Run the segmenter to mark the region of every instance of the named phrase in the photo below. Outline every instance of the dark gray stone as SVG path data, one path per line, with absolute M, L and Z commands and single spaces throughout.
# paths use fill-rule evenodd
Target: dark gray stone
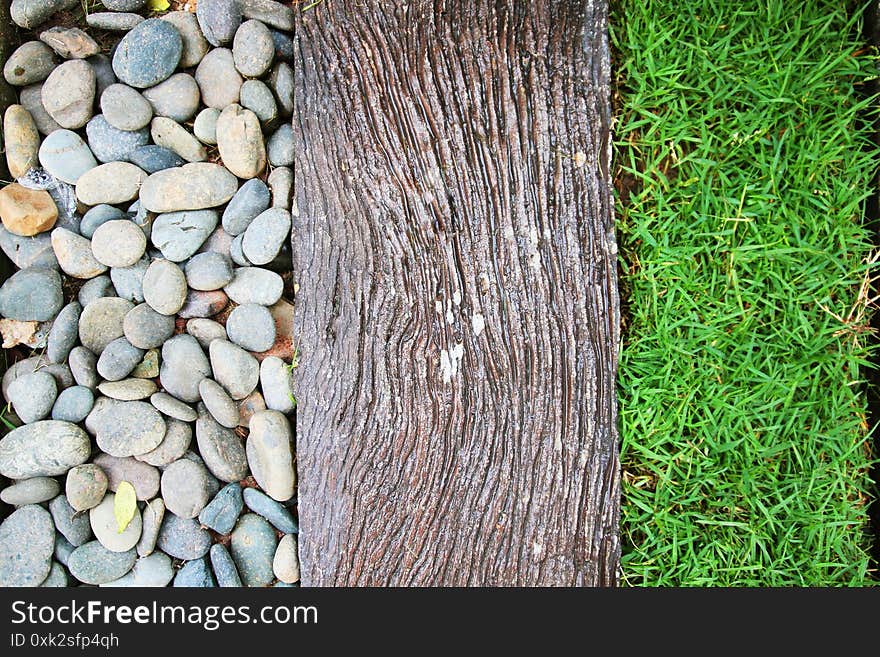
M 269 497 L 264 493 L 253 488 L 246 488 L 243 493 L 244 504 L 251 510 L 264 518 L 280 531 L 286 534 L 299 534 L 298 525 L 291 514 L 283 505 Z
M 266 520 L 257 514 L 249 513 L 241 517 L 231 535 L 231 553 L 242 581 L 247 587 L 260 587 L 267 586 L 275 579 L 272 566 L 277 544 L 275 532 Z
M 41 506 L 27 505 L 13 512 L 0 525 L 0 587 L 28 587 L 39 586 L 49 575 L 52 561 L 55 533 L 51 517 Z
M 41 322 L 51 320 L 60 310 L 63 303 L 63 295 L 61 287 L 61 279 L 57 271 L 50 269 L 41 269 L 32 268 L 15 272 L 0 288 L 0 315 L 6 318 L 23 321 L 36 321 Z
M 146 145 L 135 149 L 129 156 L 129 161 L 150 174 L 170 168 L 182 166 L 186 162 L 178 154 L 166 148 L 155 145 Z
M 134 88 L 145 88 L 154 86 L 171 76 L 177 67 L 182 54 L 183 42 L 180 34 L 170 22 L 157 19 L 149 19 L 140 23 L 125 35 L 118 45 L 113 56 L 113 69 L 118 79 Z
M 82 422 L 87 416 L 93 407 L 94 401 L 94 396 L 92 391 L 87 387 L 77 385 L 61 391 L 58 396 L 53 406 L 51 413 L 51 419 L 56 420 L 77 423 Z
M 157 547 L 170 556 L 178 559 L 189 560 L 199 559 L 209 552 L 211 542 L 211 537 L 208 531 L 201 528 L 197 520 L 193 519 L 180 518 L 172 513 L 165 513 L 157 541 Z
M 230 534 L 243 508 L 243 499 L 241 485 L 236 482 L 228 484 L 222 488 L 199 514 L 198 518 L 200 523 L 222 535 Z
M 271 201 L 271 197 L 269 189 L 263 181 L 258 179 L 251 179 L 244 183 L 229 202 L 222 216 L 222 226 L 227 233 L 234 236 L 244 233 L 254 219 L 269 208 Z

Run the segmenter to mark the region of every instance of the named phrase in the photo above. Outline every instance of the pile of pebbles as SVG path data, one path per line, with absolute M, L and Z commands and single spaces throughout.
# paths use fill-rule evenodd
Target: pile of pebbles
M 6 159 L 14 182 L 0 189 L 0 247 L 18 269 L 0 288 L 0 332 L 22 358 L 11 364 L 2 379 L 6 422 L 17 426 L 0 439 L 0 501 L 15 508 L 0 526 L 0 586 L 288 586 L 299 582 L 292 419 L 296 402 L 291 394 L 293 294 L 282 275 L 289 270 L 293 173 L 291 8 L 273 0 L 199 0 L 195 8 L 149 16 L 146 0 L 103 0 L 105 11 L 88 14 L 85 25 L 119 37 L 107 53 L 85 29 L 46 24 L 57 12 L 78 9 L 80 0 L 12 0 L 11 16 L 30 38 L 6 60 L 2 75 L 19 90 L 19 103 L 8 108 L 3 119 Z M 121 532 L 114 517 L 115 493 L 123 481 L 137 492 L 137 511 Z

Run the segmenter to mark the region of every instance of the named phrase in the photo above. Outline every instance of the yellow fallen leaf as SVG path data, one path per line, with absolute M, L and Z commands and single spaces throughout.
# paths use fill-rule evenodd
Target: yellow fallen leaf
M 149 0 L 148 6 L 151 11 L 164 11 L 170 7 L 170 3 L 166 0 Z
M 118 533 L 124 532 L 133 518 L 137 508 L 136 494 L 132 485 L 126 481 L 121 481 L 116 492 L 114 503 L 114 514 L 118 527 Z

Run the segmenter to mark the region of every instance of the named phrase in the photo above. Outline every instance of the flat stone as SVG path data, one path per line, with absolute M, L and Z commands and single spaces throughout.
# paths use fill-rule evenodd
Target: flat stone
M 291 413 L 294 409 L 291 374 L 290 366 L 280 359 L 274 356 L 269 356 L 262 361 L 260 368 L 260 382 L 266 406 L 270 409 L 285 413 Z
M 85 281 L 77 294 L 77 300 L 83 308 L 93 301 L 102 298 L 113 297 L 118 296 L 112 283 L 110 276 L 105 273 L 94 278 Z
M 285 123 L 280 126 L 271 137 L 268 142 L 267 149 L 269 163 L 274 167 L 288 167 L 293 165 L 295 156 L 294 149 L 295 143 L 293 129 L 291 124 Z
M 99 379 L 97 372 L 97 357 L 85 347 L 77 346 L 71 352 L 68 361 L 74 379 L 78 385 L 86 387 L 93 390 L 97 386 Z
M 236 67 L 243 76 L 251 78 L 261 77 L 268 71 L 272 64 L 275 53 L 275 47 L 271 32 L 265 24 L 257 20 L 248 20 L 241 24 L 237 30 L 233 42 L 233 55 Z
M 109 343 L 124 335 L 124 319 L 126 315 L 134 306 L 133 302 L 117 297 L 101 297 L 87 304 L 80 315 L 79 334 L 81 344 L 95 355 L 100 355 Z
M 191 445 L 192 437 L 192 428 L 188 423 L 169 417 L 166 421 L 166 434 L 159 446 L 149 452 L 136 456 L 138 460 L 157 467 L 164 467 L 183 457 Z
M 131 570 L 121 578 L 102 584 L 101 587 L 135 587 L 139 588 L 164 587 L 170 583 L 174 576 L 171 559 L 160 551 L 137 559 Z
M 171 76 L 179 64 L 182 55 L 183 43 L 180 33 L 170 22 L 157 19 L 148 19 L 138 24 L 121 39 L 113 55 L 113 69 L 118 79 L 135 88 L 145 88 L 154 86 Z
M 272 71 L 267 80 L 269 87 L 273 90 L 279 109 L 279 116 L 284 117 L 289 117 L 293 113 L 294 85 L 294 77 L 293 70 L 290 65 L 285 62 L 277 62 L 273 67 Z
M 66 480 L 66 496 L 69 504 L 76 511 L 86 511 L 98 505 L 103 499 L 108 487 L 108 477 L 99 465 L 89 463 L 74 467 L 68 472 Z
M 144 90 L 143 95 L 149 101 L 156 116 L 161 117 L 166 117 L 178 123 L 182 123 L 191 120 L 196 114 L 200 100 L 200 90 L 193 76 L 186 73 L 177 73 L 155 86 Z
M 177 314 L 181 319 L 200 318 L 210 317 L 216 315 L 226 308 L 228 304 L 228 298 L 225 293 L 219 290 L 211 291 L 206 291 L 190 290 L 187 295 L 186 301 L 184 305 Z
M 210 163 L 190 163 L 178 168 L 167 169 L 150 175 L 143 183 L 140 190 L 141 204 L 152 212 L 163 213 L 214 208 L 224 204 L 230 200 L 238 189 L 238 182 L 236 177 L 222 166 Z
M 289 211 L 279 208 L 270 208 L 256 217 L 246 229 L 242 242 L 242 250 L 248 261 L 256 265 L 264 265 L 272 262 L 289 236 L 291 228 L 291 215 Z
M 89 146 L 95 157 L 102 163 L 119 162 L 127 160 L 135 150 L 148 144 L 150 139 L 150 132 L 147 128 L 131 131 L 120 130 L 110 124 L 101 113 L 87 121 L 86 132 Z M 129 200 L 125 198 L 122 202 Z
M 116 381 L 106 381 L 98 385 L 98 390 L 103 394 L 110 398 L 122 401 L 133 401 L 146 399 L 156 392 L 158 388 L 154 382 L 148 379 L 140 378 L 130 378 Z
M 204 557 L 185 563 L 174 578 L 173 587 L 199 588 L 215 587 L 216 585 L 206 559 Z
M 153 224 L 151 241 L 162 253 L 165 258 L 174 262 L 181 262 L 193 256 L 218 224 L 218 213 L 213 210 L 193 210 L 180 212 L 166 213 L 158 215 Z
M 199 559 L 208 553 L 211 545 L 211 537 L 208 531 L 201 528 L 197 520 L 182 518 L 171 513 L 166 513 L 159 532 L 157 543 L 158 548 L 170 556 L 178 559 L 189 560 Z
M 200 0 L 196 7 L 196 16 L 202 32 L 209 43 L 216 47 L 231 43 L 242 20 L 241 11 L 237 0 Z
M 231 104 L 223 110 L 217 122 L 217 138 L 220 155 L 226 168 L 239 178 L 248 179 L 258 177 L 266 167 L 266 152 L 259 120 L 255 114 L 237 104 Z
M 205 349 L 209 348 L 211 342 L 216 339 L 228 340 L 224 326 L 216 321 L 204 318 L 194 318 L 188 320 L 186 326 L 186 331 L 198 340 L 199 344 Z
M 134 549 L 124 552 L 113 552 L 104 547 L 99 541 L 95 540 L 78 547 L 70 556 L 68 565 L 71 575 L 79 581 L 91 585 L 101 585 L 119 579 L 131 570 L 137 558 L 137 554 Z
M 298 553 L 297 537 L 290 534 L 287 534 L 279 541 L 273 561 L 273 571 L 276 577 L 281 581 L 290 584 L 299 582 L 300 578 L 300 569 Z
M 92 110 L 95 98 L 96 80 L 95 72 L 87 62 L 80 60 L 69 60 L 56 67 L 45 81 L 42 90 L 42 103 L 47 112 L 63 129 L 77 129 L 86 125 L 92 115 Z
M 15 86 L 25 86 L 46 80 L 55 68 L 55 56 L 51 48 L 39 41 L 28 41 L 17 48 L 9 57 L 4 65 L 3 74 L 8 83 Z
M 56 479 L 49 477 L 34 477 L 17 481 L 0 491 L 0 500 L 12 506 L 21 506 L 46 502 L 57 496 L 60 491 L 60 485 Z
M 290 499 L 295 493 L 296 475 L 293 465 L 292 436 L 290 425 L 287 419 L 282 413 L 271 409 L 254 413 L 250 422 L 250 432 L 246 447 L 248 463 L 254 478 L 267 495 L 280 502 Z
M 98 262 L 108 267 L 129 267 L 138 262 L 145 253 L 147 242 L 143 231 L 134 223 L 126 219 L 124 220 L 112 220 L 104 223 L 95 230 L 91 242 L 92 253 Z
M 89 415 L 94 403 L 94 396 L 91 390 L 84 386 L 76 385 L 61 391 L 58 395 L 51 412 L 51 419 L 75 423 L 81 422 Z
M 203 466 L 186 458 L 182 458 L 168 465 L 163 472 L 161 479 L 162 497 L 168 510 L 182 518 L 196 518 L 209 501 L 207 472 Z
M 73 546 L 81 546 L 92 538 L 92 532 L 88 516 L 78 512 L 70 506 L 65 495 L 61 494 L 49 502 L 49 510 L 56 528 Z
M 242 487 L 236 482 L 225 485 L 202 510 L 198 516 L 199 522 L 203 525 L 222 535 L 230 534 L 243 508 Z
M 198 413 L 187 404 L 166 393 L 159 392 L 151 396 L 151 402 L 159 411 L 168 416 L 180 420 L 185 423 L 195 421 L 198 417 Z
M 119 161 L 100 165 L 84 173 L 78 180 L 76 186 L 76 196 L 80 202 L 91 207 L 101 204 L 115 205 L 130 201 L 138 197 L 139 191 L 149 178 L 143 170 L 133 164 Z
M 201 398 L 197 387 L 203 378 L 210 376 L 212 369 L 200 345 L 191 335 L 181 334 L 174 337 L 165 342 L 162 351 L 162 364 L 160 374 L 161 386 L 171 395 L 184 402 L 196 402 Z
M 112 127 L 122 131 L 138 131 L 148 126 L 153 116 L 153 108 L 147 98 L 135 89 L 125 84 L 116 83 L 106 88 L 100 98 L 101 111 L 106 122 Z
M 39 586 L 49 575 L 51 568 L 55 533 L 51 517 L 41 506 L 27 505 L 13 512 L 0 525 L 0 587 L 28 587 Z
M 48 135 L 39 148 L 38 159 L 43 168 L 56 178 L 70 184 L 75 185 L 83 174 L 96 167 L 98 163 L 87 144 L 77 133 L 64 129 L 59 129 Z
M 230 341 L 249 351 L 256 352 L 266 351 L 274 345 L 276 335 L 274 319 L 269 311 L 265 306 L 254 304 L 243 304 L 235 308 L 228 317 L 226 323 L 226 330 Z
M 146 20 L 138 14 L 130 12 L 96 12 L 87 14 L 86 21 L 88 26 L 97 29 L 115 32 L 127 32 Z
M 217 253 L 202 253 L 194 256 L 187 262 L 184 270 L 188 286 L 193 289 L 203 291 L 208 291 L 220 289 L 227 285 L 233 279 L 233 271 L 232 264 L 229 258 Z
M 141 537 L 136 547 L 137 552 L 142 558 L 153 553 L 164 517 L 165 513 L 164 501 L 160 498 L 156 498 L 147 503 L 144 508 L 142 515 L 142 532 Z
M 143 359 L 131 373 L 131 377 L 142 379 L 154 379 L 159 377 L 159 349 L 153 348 L 146 351 Z
M 52 246 L 60 267 L 65 274 L 74 278 L 83 279 L 93 278 L 107 271 L 107 266 L 96 260 L 93 254 L 90 240 L 62 227 L 57 227 L 51 232 Z
M 3 137 L 5 142 L 6 160 L 10 175 L 15 179 L 24 175 L 39 164 L 40 135 L 35 122 L 29 111 L 22 105 L 15 104 L 8 107 L 4 115 L 3 128 Z
M 160 490 L 160 475 L 156 467 L 131 457 L 115 457 L 108 454 L 100 454 L 94 460 L 94 464 L 102 469 L 107 477 L 109 490 L 115 493 L 123 480 L 131 484 L 135 491 L 137 500 L 144 501 L 154 498 Z
M 65 59 L 85 59 L 100 52 L 100 47 L 87 33 L 76 27 L 68 28 L 56 26 L 40 33 L 39 39 L 51 48 L 58 55 Z
M 196 137 L 205 144 L 212 145 L 216 145 L 217 141 L 216 132 L 216 128 L 217 120 L 221 113 L 219 109 L 209 107 L 204 109 L 197 115 L 193 125 L 193 130 Z
M 39 132 L 44 135 L 48 135 L 61 128 L 48 113 L 42 103 L 42 83 L 38 83 L 22 88 L 19 95 L 20 104 L 26 108 L 31 115 Z
M 51 238 L 49 233 L 42 233 L 32 237 L 19 236 L 9 232 L 0 223 L 0 248 L 3 252 L 17 268 L 22 269 L 32 268 L 37 269 L 58 269 L 58 264 L 51 245 Z
M 230 545 L 232 556 L 243 583 L 249 587 L 260 587 L 269 585 L 274 579 L 272 564 L 277 544 L 275 533 L 271 526 L 261 517 L 255 514 L 246 514 L 241 517 L 232 533 Z
M 72 8 L 79 5 L 79 0 L 12 0 L 9 9 L 12 20 L 20 27 L 30 30 L 35 28 L 46 21 L 56 12 Z
M 144 302 L 143 285 L 143 280 L 147 270 L 151 262 L 149 255 L 146 255 L 129 267 L 113 267 L 110 271 L 110 275 L 117 296 L 132 302 L 140 304 Z
M 162 15 L 161 19 L 172 23 L 177 29 L 183 39 L 183 49 L 178 68 L 188 68 L 198 65 L 209 49 L 209 45 L 200 28 L 196 15 L 188 11 L 174 11 Z
M 246 488 L 243 494 L 244 504 L 252 511 L 263 517 L 280 531 L 286 534 L 296 534 L 300 531 L 298 525 L 289 511 L 280 503 L 274 500 L 264 493 L 253 488 Z
M 113 206 L 105 204 L 101 204 L 94 207 L 87 211 L 83 217 L 80 227 L 80 234 L 88 239 L 92 238 L 96 229 L 101 225 L 109 221 L 125 219 L 126 215 L 123 211 Z
M 201 92 L 202 101 L 206 106 L 222 110 L 229 105 L 239 102 L 241 85 L 245 82 L 235 67 L 232 51 L 225 48 L 215 48 L 206 54 L 196 69 L 195 77 Z
M 47 269 L 27 269 L 14 273 L 0 288 L 0 315 L 8 319 L 43 322 L 52 319 L 61 308 L 63 301 L 60 277 L 56 271 Z
M 238 481 L 246 477 L 248 473 L 248 465 L 246 452 L 241 440 L 232 430 L 221 425 L 207 412 L 202 412 L 196 424 L 196 437 L 200 453 L 209 471 L 220 480 L 226 482 Z
M 227 549 L 221 544 L 216 544 L 211 547 L 210 554 L 211 562 L 219 587 L 232 587 L 237 588 L 242 587 L 242 583 L 238 571 L 232 558 Z
M 259 363 L 253 356 L 240 347 L 226 340 L 215 340 L 210 343 L 209 350 L 211 367 L 213 371 L 214 379 L 224 387 L 233 399 L 238 400 L 245 398 L 256 388 L 259 378 Z
M 53 561 L 50 569 L 50 573 L 40 586 L 42 588 L 63 588 L 69 586 L 69 580 L 65 568 L 57 562 Z
M 142 528 L 142 521 L 140 511 L 136 508 L 131 520 L 122 532 L 119 532 L 118 525 L 114 512 L 115 500 L 115 493 L 107 493 L 99 505 L 89 510 L 89 519 L 93 533 L 97 539 L 104 547 L 112 552 L 120 553 L 134 549 L 140 537 Z
M 202 144 L 197 140 L 195 136 L 178 123 L 168 118 L 157 116 L 151 121 L 151 135 L 155 143 L 174 152 L 187 162 L 202 162 L 207 159 L 207 152 Z
M 254 413 L 266 409 L 265 401 L 262 395 L 259 391 L 255 391 L 238 402 L 239 414 L 239 426 L 249 428 L 250 420 Z
M 144 454 L 158 446 L 164 438 L 166 426 L 161 416 L 151 405 L 141 401 L 129 401 L 127 402 L 118 402 L 103 412 L 97 427 L 96 438 L 99 448 L 107 454 L 120 457 Z
M 155 260 L 148 268 L 143 280 L 143 289 L 145 302 L 157 312 L 166 315 L 174 315 L 180 310 L 186 300 L 187 288 L 185 276 L 180 268 L 170 260 Z
M 0 218 L 6 230 L 18 236 L 29 237 L 52 229 L 58 217 L 58 210 L 54 201 L 46 191 L 29 189 L 17 183 L 13 183 L 5 186 L 0 192 Z
M 270 307 L 280 299 L 283 291 L 283 279 L 276 273 L 259 267 L 241 267 L 235 269 L 232 281 L 223 288 L 226 293 L 236 304 L 256 304 Z
M 181 166 L 185 164 L 185 160 L 176 153 L 170 149 L 155 145 L 147 145 L 135 149 L 129 156 L 129 161 L 150 174 L 167 169 Z
M 252 79 L 244 82 L 240 91 L 240 105 L 252 111 L 258 118 L 262 125 L 266 126 L 274 123 L 278 115 L 278 106 L 273 92 L 267 84 L 260 80 Z

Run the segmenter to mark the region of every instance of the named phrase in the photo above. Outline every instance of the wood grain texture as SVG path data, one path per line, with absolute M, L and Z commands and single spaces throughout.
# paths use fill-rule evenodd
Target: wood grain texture
M 304 585 L 613 585 L 617 578 L 619 484 L 615 389 L 618 341 L 616 258 L 609 173 L 609 60 L 605 1 L 515 0 L 328 0 L 297 18 L 295 65 L 296 205 L 291 249 L 298 288 L 295 324 L 301 356 L 295 375 L 302 581 Z

